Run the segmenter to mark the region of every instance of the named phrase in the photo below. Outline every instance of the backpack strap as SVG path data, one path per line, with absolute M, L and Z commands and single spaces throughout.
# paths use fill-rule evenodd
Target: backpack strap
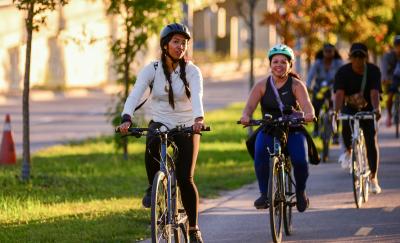
M 154 76 L 152 80 L 149 85 L 150 91 L 150 93 L 148 97 L 135 108 L 135 111 L 141 108 L 146 102 L 150 96 L 153 88 L 155 76 L 156 75 L 156 71 L 158 67 L 158 61 L 156 62 L 154 62 L 153 65 L 155 72 L 154 71 Z
M 361 89 L 361 93 L 363 94 L 365 89 L 367 77 L 367 64 L 365 64 L 364 67 L 364 71 L 362 80 Z

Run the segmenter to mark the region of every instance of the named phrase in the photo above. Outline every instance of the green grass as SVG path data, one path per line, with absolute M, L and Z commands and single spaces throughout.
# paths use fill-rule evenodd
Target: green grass
M 79 143 L 52 147 L 37 153 L 32 158 L 32 178 L 29 183 L 22 183 L 18 180 L 21 165 L 20 160 L 16 166 L 0 166 L 0 242 L 130 242 L 148 237 L 150 233 L 150 212 L 141 207 L 141 198 L 147 185 L 144 163 L 144 139 L 131 138 L 129 148 L 129 161 L 123 160 L 121 154 L 115 152 L 112 138 L 98 138 Z M 206 115 L 207 121 L 214 131 L 203 134 L 195 177 L 201 197 L 216 197 L 219 191 L 234 189 L 255 180 L 253 164 L 246 150 L 244 142 L 247 130 L 234 123 L 240 116 L 243 104 L 235 104 L 226 109 L 211 112 Z

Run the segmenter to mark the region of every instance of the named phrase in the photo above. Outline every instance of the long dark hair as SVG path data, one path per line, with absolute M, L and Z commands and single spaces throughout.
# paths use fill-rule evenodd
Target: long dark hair
M 315 59 L 323 59 L 324 55 L 323 57 L 323 48 L 319 50 L 318 50 L 315 56 Z M 335 47 L 334 50 L 334 55 L 333 59 L 342 59 L 342 58 L 337 49 Z
M 169 103 L 173 109 L 175 108 L 174 97 L 172 86 L 171 74 L 168 69 L 166 60 L 167 56 L 167 50 L 162 47 L 162 49 L 161 60 L 164 73 L 164 74 L 169 85 L 168 93 L 168 97 Z M 178 59 L 178 63 L 180 67 L 180 77 L 185 87 L 185 91 L 188 98 L 190 99 L 191 95 L 188 82 L 186 78 L 186 68 L 187 60 L 184 58 Z

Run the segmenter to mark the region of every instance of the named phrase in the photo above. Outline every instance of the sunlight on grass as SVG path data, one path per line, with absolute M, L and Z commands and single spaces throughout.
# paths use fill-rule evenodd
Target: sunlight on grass
M 38 199 L 29 198 L 25 201 L 22 201 L 16 198 L 9 198 L 5 204 L 6 206 L 1 209 L 2 213 L 0 216 L 0 222 L 1 222 L 7 225 L 22 222 L 41 220 L 45 218 L 53 218 L 67 216 L 86 215 L 87 218 L 95 217 L 99 215 L 107 214 L 107 212 L 113 212 L 115 213 L 127 211 L 131 209 L 140 208 L 141 204 L 141 199 L 137 198 L 112 198 L 105 200 L 94 200 L 87 202 L 83 201 L 48 204 L 44 204 Z M 0 200 L 7 200 L 6 198 L 0 196 Z

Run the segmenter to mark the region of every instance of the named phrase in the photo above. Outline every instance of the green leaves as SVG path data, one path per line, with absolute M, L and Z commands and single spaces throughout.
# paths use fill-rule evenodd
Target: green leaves
M 296 38 L 300 37 L 304 39 L 306 44 L 303 47 L 303 51 L 309 56 L 314 54 L 324 41 L 335 42 L 333 35 L 337 35 L 341 38 L 350 42 L 365 42 L 372 52 L 378 53 L 382 52 L 383 41 L 388 32 L 392 32 L 391 28 L 395 26 L 393 18 L 400 9 L 398 1 L 388 0 L 374 0 L 352 1 L 305 0 L 297 1 L 292 0 L 290 1 L 278 1 L 279 3 L 276 11 L 265 13 L 262 23 L 269 25 L 276 25 L 278 33 L 283 37 L 286 43 L 293 45 Z
M 27 27 L 37 31 L 39 30 L 39 26 L 46 23 L 46 15 L 44 15 L 45 12 L 49 10 L 51 11 L 55 10 L 57 6 L 62 6 L 68 3 L 68 0 L 13 0 L 13 4 L 20 10 L 25 11 L 29 11 L 32 7 L 32 14 L 33 18 L 32 19 L 28 18 L 26 20 Z

